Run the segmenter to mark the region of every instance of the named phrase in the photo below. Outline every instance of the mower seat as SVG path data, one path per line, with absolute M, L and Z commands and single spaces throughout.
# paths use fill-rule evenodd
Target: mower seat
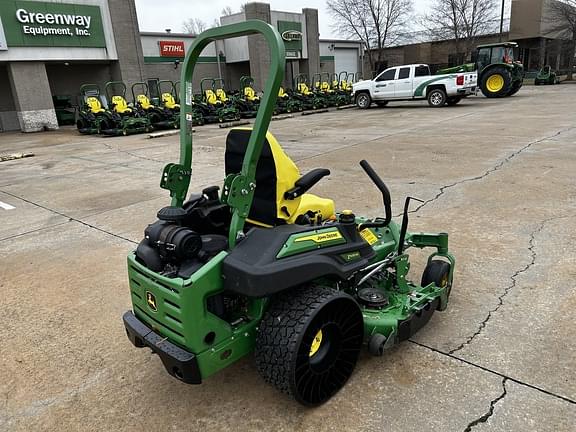
M 244 90 L 244 95 L 247 100 L 253 102 L 259 101 L 259 97 L 256 94 L 255 90 L 251 87 L 245 87 Z
M 329 83 L 327 82 L 322 82 L 320 86 L 320 90 L 325 93 L 332 93 L 333 91 L 331 88 Z
M 216 89 L 216 96 L 218 99 L 220 101 L 224 103 L 229 101 L 229 100 L 226 93 L 224 89 L 218 88 L 220 89 Z
M 307 96 L 311 94 L 311 93 L 306 83 L 299 83 L 297 87 L 299 93 L 300 93 Z
M 146 95 L 142 94 L 138 94 L 140 95 L 137 95 L 136 100 L 137 104 L 139 104 L 142 109 L 147 110 L 154 108 L 149 99 Z
M 323 220 L 333 218 L 335 214 L 334 200 L 322 198 L 308 193 L 294 193 L 302 183 L 309 183 L 304 191 L 308 189 L 322 177 L 329 174 L 328 170 L 314 170 L 303 177 L 294 162 L 288 157 L 272 134 L 267 132 L 261 155 L 257 165 L 256 174 L 256 188 L 248 222 L 260 226 L 269 227 L 285 224 L 293 224 L 302 216 L 308 216 L 314 221 L 318 216 Z M 225 168 L 226 175 L 240 173 L 252 128 L 235 128 L 230 131 L 226 139 Z M 310 183 L 310 178 L 315 178 Z
M 121 114 L 130 114 L 133 112 L 132 109 L 128 105 L 126 101 L 123 96 L 115 95 L 117 96 L 112 96 L 112 100 L 113 110 L 118 113 Z
M 86 98 L 85 102 L 88 107 L 93 114 L 97 114 L 104 113 L 106 109 L 103 109 L 100 101 L 97 97 L 91 96 Z
M 278 94 L 278 98 L 288 98 L 289 96 L 285 91 L 283 87 L 280 87 L 279 90 Z
M 217 105 L 221 104 L 216 94 L 211 90 L 205 90 L 205 99 L 208 104 L 213 105 Z
M 179 109 L 180 105 L 176 103 L 175 99 L 171 93 L 162 93 L 161 99 L 164 106 L 168 109 Z

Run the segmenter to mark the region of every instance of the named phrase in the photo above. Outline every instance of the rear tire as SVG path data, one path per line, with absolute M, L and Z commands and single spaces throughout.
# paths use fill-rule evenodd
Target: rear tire
M 512 96 L 516 94 L 522 87 L 522 81 L 519 82 L 515 83 L 514 83 L 510 92 L 508 95 L 508 96 Z
M 370 95 L 367 93 L 359 93 L 356 97 L 356 104 L 358 108 L 363 109 L 369 109 L 372 102 Z
M 447 96 L 445 91 L 441 89 L 437 88 L 433 89 L 429 92 L 427 97 L 429 106 L 436 108 L 442 107 L 446 104 L 447 100 Z
M 314 286 L 282 293 L 272 299 L 271 304 L 260 324 L 256 339 L 255 358 L 258 371 L 265 380 L 303 405 L 314 406 L 324 403 L 343 387 L 353 372 L 360 352 L 363 340 L 363 318 L 359 307 L 352 297 L 344 293 L 330 288 Z
M 499 98 L 508 96 L 512 88 L 512 77 L 510 71 L 506 68 L 502 66 L 495 66 L 488 71 L 482 74 L 480 86 L 482 93 L 489 98 Z

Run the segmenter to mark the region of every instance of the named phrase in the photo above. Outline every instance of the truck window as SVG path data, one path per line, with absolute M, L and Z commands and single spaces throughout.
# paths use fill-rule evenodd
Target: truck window
M 406 67 L 404 68 L 400 68 L 399 72 L 398 79 L 405 79 L 410 77 L 410 67 Z
M 390 69 L 384 72 L 376 78 L 376 81 L 387 81 L 394 80 L 396 75 L 396 71 L 397 69 L 393 68 L 395 69 Z
M 415 77 L 428 76 L 430 75 L 430 71 L 428 66 L 417 66 L 415 69 Z

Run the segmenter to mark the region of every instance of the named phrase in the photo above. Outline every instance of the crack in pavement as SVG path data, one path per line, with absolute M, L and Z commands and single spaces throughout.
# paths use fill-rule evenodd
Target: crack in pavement
M 489 409 L 485 414 L 469 423 L 463 432 L 471 432 L 473 428 L 477 425 L 481 423 L 486 423 L 491 416 L 493 415 L 496 404 L 502 400 L 507 394 L 506 383 L 508 379 L 504 377 L 501 382 L 503 391 L 500 395 L 491 401 Z
M 129 242 L 133 244 L 137 244 L 139 243 L 132 240 L 117 234 L 113 233 L 81 220 L 75 218 L 53 209 L 47 207 L 24 198 L 9 192 L 2 190 L 0 190 L 4 194 L 8 195 L 32 205 L 50 212 L 57 215 L 67 218 L 69 222 L 75 222 L 92 229 L 116 238 Z
M 569 216 L 558 216 L 556 217 L 548 218 L 540 222 L 535 230 L 530 233 L 529 245 L 528 250 L 530 254 L 530 261 L 520 269 L 516 271 L 510 276 L 511 282 L 498 297 L 498 303 L 495 308 L 491 309 L 484 320 L 479 325 L 478 329 L 461 344 L 457 347 L 449 351 L 449 354 L 453 354 L 471 343 L 477 336 L 481 334 L 494 313 L 497 312 L 504 303 L 504 297 L 506 297 L 512 289 L 516 287 L 518 276 L 526 272 L 536 264 L 537 254 L 535 250 L 535 243 L 536 237 L 544 228 L 547 223 L 556 220 L 571 217 Z
M 429 204 L 439 199 L 447 190 L 465 183 L 481 180 L 498 171 L 506 164 L 533 146 L 548 140 L 555 138 L 564 133 L 574 129 L 574 127 L 568 127 L 548 136 L 532 141 L 510 154 L 498 163 L 480 175 L 463 179 L 459 181 L 442 186 L 437 194 L 433 197 L 425 201 L 409 212 L 410 213 L 415 213 Z
M 458 361 L 467 365 L 495 375 L 507 380 L 511 381 L 517 384 L 537 391 L 547 395 L 571 404 L 576 406 L 576 400 L 557 394 L 545 389 L 513 377 L 465 359 L 425 344 L 409 339 L 408 342 L 420 347 L 449 358 Z

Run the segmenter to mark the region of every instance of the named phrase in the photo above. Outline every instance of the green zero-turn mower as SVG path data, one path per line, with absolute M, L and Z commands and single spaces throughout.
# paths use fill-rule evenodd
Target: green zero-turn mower
M 137 82 L 132 85 L 131 90 L 133 98 L 133 106 L 138 112 L 141 117 L 147 117 L 154 128 L 155 129 L 179 129 L 179 111 L 165 107 L 160 107 L 153 104 L 149 96 L 148 85 L 143 82 Z
M 123 82 L 117 81 L 106 82 L 105 90 L 110 110 L 111 116 L 100 121 L 100 134 L 115 136 L 116 135 L 128 135 L 138 133 L 149 132 L 153 130 L 150 120 L 144 115 L 139 113 L 137 109 L 129 105 L 126 99 L 126 86 Z
M 98 134 L 100 130 L 100 122 L 104 120 L 107 121 L 111 119 L 112 113 L 103 108 L 100 89 L 98 85 L 94 84 L 85 84 L 80 87 L 80 98 L 78 106 L 78 117 L 76 123 L 78 131 L 82 134 Z
M 192 162 L 192 125 L 185 120 L 192 107 L 187 101 L 182 107 L 181 149 L 180 162 L 166 165 L 160 185 L 171 192 L 171 205 L 158 211 L 158 220 L 145 229 L 145 238 L 127 260 L 132 309 L 122 316 L 129 340 L 137 347 L 148 347 L 159 356 L 169 374 L 186 383 L 196 384 L 253 352 L 257 368 L 265 380 L 306 406 L 322 404 L 342 388 L 352 374 L 363 344 L 375 355 L 410 336 L 427 323 L 434 311 L 447 308 L 455 262 L 448 249 L 448 234 L 407 233 L 409 198 L 401 224 L 392 221 L 389 189 L 365 160 L 360 165 L 382 193 L 386 217 L 372 219 L 356 216 L 350 211 L 334 212 L 334 202 L 306 192 L 330 171 L 318 168 L 302 176 L 268 129 L 285 68 L 285 44 L 276 30 L 264 21 L 251 20 L 208 30 L 198 36 L 183 62 L 181 94 L 190 94 L 195 67 L 202 51 L 211 41 L 261 33 L 270 46 L 270 72 L 253 129 L 232 129 L 226 140 L 225 163 L 226 178 L 221 193 L 215 185 L 187 198 Z M 420 283 L 408 279 L 409 257 L 406 252 L 411 248 L 433 248 Z
M 559 79 L 555 71 L 551 67 L 550 65 L 546 65 L 539 71 L 535 79 L 534 84 L 537 85 L 554 85 L 560 83 Z
M 240 114 L 237 108 L 233 106 L 232 101 L 228 98 L 223 86 L 223 81 L 221 87 L 217 88 L 217 81 L 221 79 L 209 78 L 203 78 L 200 83 L 202 97 L 197 100 L 197 102 L 201 108 L 207 110 L 203 115 L 207 122 L 230 122 L 240 120 Z

